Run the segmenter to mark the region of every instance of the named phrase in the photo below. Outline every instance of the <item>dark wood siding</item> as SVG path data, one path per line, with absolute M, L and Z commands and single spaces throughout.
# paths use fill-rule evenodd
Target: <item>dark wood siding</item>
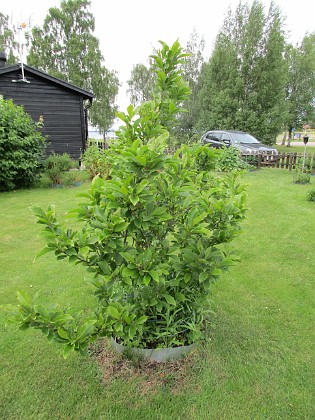
M 54 153 L 61 154 L 67 152 L 73 159 L 78 159 L 84 149 L 84 134 L 85 130 L 84 121 L 83 99 L 79 93 L 73 92 L 57 84 L 44 79 L 26 71 L 25 76 L 30 83 L 18 82 L 12 82 L 21 78 L 21 70 L 17 70 L 9 73 L 2 74 L 0 80 L 0 93 L 6 99 L 13 99 L 14 103 L 18 105 L 23 105 L 26 112 L 30 114 L 34 120 L 38 121 L 39 118 L 42 114 L 44 121 L 44 127 L 41 131 L 47 138 L 49 145 L 46 153 Z

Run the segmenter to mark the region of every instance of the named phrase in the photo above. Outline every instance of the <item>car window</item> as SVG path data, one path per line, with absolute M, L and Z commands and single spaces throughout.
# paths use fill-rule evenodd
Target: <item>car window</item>
M 209 133 L 206 135 L 206 139 L 210 140 L 219 141 L 220 141 L 222 134 L 223 133 Z
M 249 144 L 259 143 L 259 141 L 251 135 L 247 133 L 232 133 L 231 135 L 232 137 L 234 142 L 240 144 L 240 143 Z
M 221 141 L 230 141 L 231 140 L 229 134 L 225 133 L 223 133 L 221 139 Z

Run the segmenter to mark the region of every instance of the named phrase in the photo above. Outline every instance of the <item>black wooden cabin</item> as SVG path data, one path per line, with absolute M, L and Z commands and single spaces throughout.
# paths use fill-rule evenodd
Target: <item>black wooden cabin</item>
M 47 154 L 55 153 L 58 154 L 68 153 L 73 159 L 78 159 L 86 147 L 88 131 L 87 116 L 87 108 L 92 104 L 93 94 L 83 89 L 77 87 L 55 77 L 53 77 L 44 72 L 26 65 L 17 64 L 5 66 L 2 59 L 0 66 L 0 94 L 6 99 L 12 99 L 16 105 L 23 105 L 25 110 L 37 122 L 42 115 L 44 126 L 41 131 L 48 141 Z

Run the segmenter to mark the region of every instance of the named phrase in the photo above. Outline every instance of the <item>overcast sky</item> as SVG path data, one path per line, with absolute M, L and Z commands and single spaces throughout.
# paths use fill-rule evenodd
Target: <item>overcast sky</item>
M 105 65 L 108 69 L 117 71 L 122 86 L 118 98 L 118 104 L 123 111 L 128 104 L 128 99 L 126 95 L 126 81 L 130 76 L 133 65 L 141 62 L 145 64 L 154 47 L 158 47 L 158 41 L 162 40 L 168 43 L 172 43 L 178 38 L 183 47 L 185 46 L 194 28 L 200 36 L 203 36 L 206 42 L 205 56 L 209 56 L 217 34 L 230 5 L 233 11 L 240 0 L 159 0 L 155 1 L 145 0 L 91 0 L 91 10 L 95 18 L 96 24 L 95 36 L 100 40 L 100 47 L 105 60 Z M 277 0 L 276 3 L 280 8 L 286 18 L 286 30 L 290 32 L 289 40 L 294 43 L 300 41 L 306 32 L 315 32 L 315 0 Z M 49 8 L 60 5 L 60 0 L 0 0 L 0 11 L 9 15 L 14 24 L 31 17 L 32 25 L 42 24 Z M 262 0 L 267 13 L 270 4 L 270 0 Z M 252 0 L 247 1 L 252 4 Z

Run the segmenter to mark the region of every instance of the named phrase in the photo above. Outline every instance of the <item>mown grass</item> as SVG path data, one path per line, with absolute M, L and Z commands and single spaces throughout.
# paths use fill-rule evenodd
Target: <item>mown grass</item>
M 154 386 L 154 378 L 135 370 L 115 375 L 105 374 L 94 357 L 86 358 L 76 355 L 64 360 L 57 344 L 49 344 L 41 333 L 34 331 L 19 332 L 14 325 L 5 326 L 4 316 L 0 314 L 0 356 L 1 374 L 0 419 L 177 419 L 181 418 L 198 419 L 310 419 L 315 417 L 313 394 L 314 384 L 314 266 L 315 204 L 306 200 L 307 191 L 315 185 L 312 177 L 312 186 L 292 184 L 292 174 L 285 170 L 267 168 L 245 174 L 242 180 L 247 184 L 249 208 L 243 231 L 234 244 L 240 253 L 241 261 L 227 273 L 214 285 L 212 297 L 215 314 L 206 343 L 199 348 L 182 376 L 170 369 L 158 374 L 165 379 Z M 43 245 L 38 233 L 40 229 L 29 209 L 31 205 L 55 204 L 61 217 L 80 200 L 75 195 L 88 187 L 84 185 L 76 189 L 19 191 L 0 195 L 1 220 L 0 231 L 0 303 L 13 303 L 18 287 L 30 292 L 40 290 L 43 302 L 56 302 L 84 310 L 94 300 L 84 282 L 85 270 L 56 260 L 49 253 L 33 263 L 34 256 Z
M 298 146 L 293 143 L 292 142 L 290 147 L 278 145 L 275 146 L 278 151 L 280 152 L 291 153 L 296 153 L 294 152 L 300 153 L 304 153 L 304 149 L 305 147 L 304 145 Z M 306 148 L 306 153 L 311 153 L 311 154 L 315 153 L 315 146 L 309 145 L 307 145 Z

